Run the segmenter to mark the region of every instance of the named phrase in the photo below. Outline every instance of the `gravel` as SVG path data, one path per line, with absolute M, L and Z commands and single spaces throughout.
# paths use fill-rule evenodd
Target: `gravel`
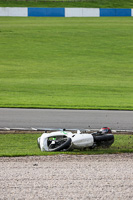
M 103 200 L 133 200 L 133 154 L 129 154 L 125 154 L 85 155 L 67 155 L 41 156 L 17 157 L 0 157 L 0 200 L 43 200 L 45 199 L 54 200 L 75 200 L 79 199 L 88 200 L 98 199 Z

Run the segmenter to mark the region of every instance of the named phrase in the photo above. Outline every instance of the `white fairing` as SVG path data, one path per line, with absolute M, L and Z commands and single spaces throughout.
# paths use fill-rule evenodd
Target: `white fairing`
M 66 131 L 59 131 L 50 133 L 46 134 L 48 133 L 43 133 L 39 140 L 40 142 L 40 147 L 41 151 L 49 151 L 48 142 L 48 138 L 53 137 L 58 137 L 62 136 L 61 137 L 65 136 L 71 138 L 72 140 L 71 148 L 74 149 L 72 148 L 77 148 L 77 149 L 93 146 L 94 140 L 93 141 L 93 136 L 90 134 L 79 134 L 81 133 L 77 131 L 77 134 L 74 134 L 70 132 Z
M 48 151 L 47 140 L 48 135 L 47 137 L 48 134 L 43 134 L 40 139 L 40 147 L 41 151 Z
M 40 138 L 40 147 L 41 151 L 48 151 L 49 149 L 47 143 L 49 137 L 63 136 L 68 134 L 66 132 L 58 131 L 56 132 L 49 133 L 47 134 L 48 133 L 43 133 L 41 137 Z
M 83 148 L 93 146 L 94 140 L 92 135 L 90 134 L 75 134 L 74 138 L 73 136 L 72 139 L 73 147 L 76 148 L 80 148 L 78 149 Z

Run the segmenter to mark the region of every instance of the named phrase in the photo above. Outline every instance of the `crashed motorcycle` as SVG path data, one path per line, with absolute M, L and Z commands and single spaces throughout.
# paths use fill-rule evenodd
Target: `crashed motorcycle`
M 114 142 L 114 136 L 112 133 L 110 128 L 106 127 L 105 127 L 94 133 L 86 133 L 82 132 L 79 130 L 77 130 L 77 133 L 73 133 L 64 129 L 62 130 L 48 133 L 44 133 L 37 139 L 38 147 L 39 147 L 41 151 L 47 151 L 51 152 L 56 151 L 70 151 L 76 149 L 82 150 L 93 149 L 97 147 L 110 147 Z

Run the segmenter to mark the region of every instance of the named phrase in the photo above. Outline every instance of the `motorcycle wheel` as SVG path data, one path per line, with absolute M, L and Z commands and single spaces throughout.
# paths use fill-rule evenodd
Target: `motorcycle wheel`
M 68 139 L 63 139 L 58 142 L 59 141 L 55 141 L 56 143 L 55 147 L 54 145 L 49 145 L 49 147 L 48 151 L 52 152 L 55 151 L 59 151 L 66 150 L 70 147 L 72 142 L 71 138 L 66 138 Z
M 104 135 L 98 135 L 94 136 L 93 134 L 95 144 L 97 145 L 95 146 L 107 147 L 111 146 L 113 144 L 114 140 L 114 135 L 110 134 L 106 134 Z

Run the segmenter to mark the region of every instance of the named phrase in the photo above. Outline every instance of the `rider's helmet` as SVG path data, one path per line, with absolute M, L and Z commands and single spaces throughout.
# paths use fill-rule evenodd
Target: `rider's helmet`
M 110 133 L 112 133 L 111 129 L 108 127 L 104 127 L 100 129 L 99 132 L 103 134 Z

